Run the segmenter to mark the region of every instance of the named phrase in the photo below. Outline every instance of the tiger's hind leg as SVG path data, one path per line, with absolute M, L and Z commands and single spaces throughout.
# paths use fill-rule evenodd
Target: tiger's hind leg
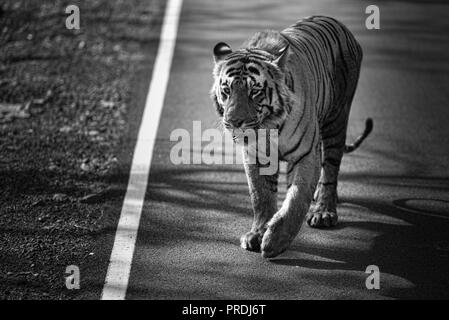
M 331 117 L 325 120 L 327 123 L 320 128 L 320 132 L 322 140 L 322 162 L 319 182 L 314 196 L 314 200 L 306 216 L 306 220 L 309 226 L 318 228 L 323 227 L 325 228 L 335 226 L 338 220 L 337 211 L 337 203 L 338 199 L 337 192 L 338 176 L 342 157 L 346 148 L 345 144 L 348 121 L 351 106 L 357 85 L 359 75 L 361 58 L 362 58 L 360 49 L 357 45 L 357 55 L 354 57 L 346 57 L 345 62 L 338 64 L 342 69 L 336 74 L 340 75 L 347 74 L 346 78 L 338 78 L 337 83 L 344 84 L 345 89 L 341 88 L 336 92 L 344 92 L 344 94 L 335 100 L 344 102 L 338 103 L 330 113 Z
M 309 226 L 318 228 L 335 226 L 338 220 L 337 211 L 337 204 L 338 198 L 337 193 L 338 175 L 342 157 L 344 152 L 346 133 L 346 125 L 343 125 L 336 136 L 328 137 L 324 137 L 322 143 L 322 164 L 319 182 L 314 195 L 314 201 L 311 206 L 307 215 L 306 220 Z

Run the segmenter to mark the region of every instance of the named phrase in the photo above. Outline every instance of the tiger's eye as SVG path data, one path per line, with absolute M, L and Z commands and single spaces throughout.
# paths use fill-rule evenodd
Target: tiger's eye
M 230 94 L 230 91 L 229 87 L 224 87 L 223 90 L 224 93 L 228 95 Z

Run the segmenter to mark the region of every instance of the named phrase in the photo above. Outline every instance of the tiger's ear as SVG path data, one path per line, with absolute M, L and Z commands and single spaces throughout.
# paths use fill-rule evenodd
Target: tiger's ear
M 288 54 L 289 49 L 289 45 L 287 44 L 285 47 L 281 48 L 278 52 L 278 57 L 273 60 L 273 63 L 278 66 L 283 71 L 286 65 Z
M 223 42 L 219 42 L 221 43 L 216 44 L 213 50 L 214 58 L 215 62 L 217 63 L 226 58 L 226 56 L 232 53 L 232 48 L 231 50 L 230 46 Z

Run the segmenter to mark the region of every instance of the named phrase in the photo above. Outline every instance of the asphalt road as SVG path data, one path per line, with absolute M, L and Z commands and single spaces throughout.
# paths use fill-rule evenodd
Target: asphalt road
M 152 163 L 147 193 L 135 251 L 127 295 L 127 299 L 344 299 L 449 298 L 449 127 L 447 123 L 449 117 L 449 37 L 449 6 L 441 1 L 388 2 L 379 0 L 374 3 L 361 1 L 284 1 L 280 3 L 266 0 L 254 1 L 230 0 L 226 1 L 184 0 L 175 54 Z M 305 224 L 289 250 L 274 260 L 264 260 L 259 254 L 245 251 L 239 247 L 239 237 L 250 229 L 252 217 L 245 175 L 241 165 L 175 165 L 170 162 L 170 132 L 181 127 L 192 133 L 192 121 L 202 120 L 202 130 L 216 127 L 216 117 L 208 93 L 212 80 L 212 49 L 215 43 L 223 40 L 236 48 L 255 31 L 268 28 L 281 30 L 302 17 L 313 14 L 331 15 L 346 24 L 363 46 L 364 54 L 362 72 L 352 109 L 348 139 L 355 138 L 363 128 L 363 121 L 368 116 L 374 118 L 374 131 L 360 149 L 344 157 L 339 186 L 339 226 L 329 230 L 311 229 Z M 381 9 L 381 30 L 365 29 L 365 7 L 376 3 Z M 365 286 L 367 265 L 377 265 L 381 271 L 380 290 L 368 290 Z M 285 175 L 281 175 L 280 202 L 285 193 Z

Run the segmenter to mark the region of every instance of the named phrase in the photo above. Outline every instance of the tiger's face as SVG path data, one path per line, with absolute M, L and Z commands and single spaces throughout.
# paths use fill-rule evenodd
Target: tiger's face
M 211 94 L 218 113 L 221 117 L 225 128 L 229 130 L 240 129 L 255 129 L 260 128 L 277 129 L 285 119 L 288 113 L 283 73 L 282 69 L 287 50 L 283 50 L 277 58 L 266 51 L 255 49 L 244 49 L 233 52 L 226 43 L 218 43 L 214 49 L 214 57 L 215 63 L 214 74 L 215 80 Z

